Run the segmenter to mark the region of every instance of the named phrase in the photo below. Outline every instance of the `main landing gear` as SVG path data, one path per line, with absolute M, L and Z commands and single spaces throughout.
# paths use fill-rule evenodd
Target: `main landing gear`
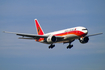
M 74 46 L 70 43 L 74 41 L 75 40 L 73 40 L 69 42 L 66 42 L 63 44 L 68 43 L 70 44 L 67 46 L 67 49 L 70 49 Z M 48 47 L 50 49 L 51 47 L 51 49 L 56 46 L 53 44 L 52 44 Z
M 52 44 L 49 46 L 49 50 L 51 47 L 51 49 L 56 46 Z
M 73 41 L 70 41 L 68 47 L 67 45 L 67 49 L 70 49 L 74 46 L 70 44 L 72 43 L 70 42 L 73 42 L 75 40 L 71 40 Z
M 70 42 L 69 45 L 68 44 L 67 49 L 71 49 L 73 46 L 73 44 L 72 46 Z M 51 49 L 55 47 L 55 45 L 51 44 L 48 48 L 50 49 L 51 47 Z
M 73 46 L 73 44 L 72 46 L 70 42 L 69 45 L 68 44 L 67 49 L 71 49 Z

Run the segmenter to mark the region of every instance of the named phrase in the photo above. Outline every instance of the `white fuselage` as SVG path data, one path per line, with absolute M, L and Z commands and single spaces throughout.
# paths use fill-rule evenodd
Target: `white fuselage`
M 44 34 L 44 35 L 49 36 L 60 36 L 64 37 L 64 39 L 56 41 L 57 42 L 53 42 L 55 43 L 59 42 L 60 43 L 64 42 L 68 42 L 79 38 L 82 37 L 86 36 L 88 32 L 86 28 L 84 27 L 78 26 L 80 27 L 75 27 L 62 30 L 52 32 Z M 46 43 L 48 42 L 44 42 L 44 40 L 42 40 L 39 42 Z

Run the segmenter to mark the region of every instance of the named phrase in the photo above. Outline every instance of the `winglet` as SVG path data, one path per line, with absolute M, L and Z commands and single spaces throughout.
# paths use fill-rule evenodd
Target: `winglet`
M 18 33 L 14 32 L 3 31 L 3 33 L 9 33 L 16 34 Z
M 3 33 L 6 33 L 6 31 L 3 31 Z
M 40 25 L 41 24 L 39 24 L 37 19 L 35 19 L 35 23 L 37 31 L 37 34 L 40 35 L 44 35 L 44 33 Z
M 3 31 L 3 33 L 11 33 L 13 32 Z

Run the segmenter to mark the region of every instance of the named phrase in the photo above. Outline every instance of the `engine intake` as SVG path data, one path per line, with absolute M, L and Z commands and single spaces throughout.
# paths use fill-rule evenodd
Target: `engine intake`
M 56 42 L 57 40 L 55 36 L 49 36 L 47 39 L 48 44 L 49 43 Z
M 88 37 L 84 37 L 79 39 L 80 43 L 82 43 L 83 44 L 88 42 L 89 40 L 89 38 Z

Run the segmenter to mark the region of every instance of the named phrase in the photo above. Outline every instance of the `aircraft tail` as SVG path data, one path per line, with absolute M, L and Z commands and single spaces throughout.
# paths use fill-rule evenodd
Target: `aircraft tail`
M 44 35 L 44 33 L 40 25 L 41 24 L 39 24 L 37 19 L 35 19 L 35 23 L 37 31 L 37 34 L 40 35 Z

